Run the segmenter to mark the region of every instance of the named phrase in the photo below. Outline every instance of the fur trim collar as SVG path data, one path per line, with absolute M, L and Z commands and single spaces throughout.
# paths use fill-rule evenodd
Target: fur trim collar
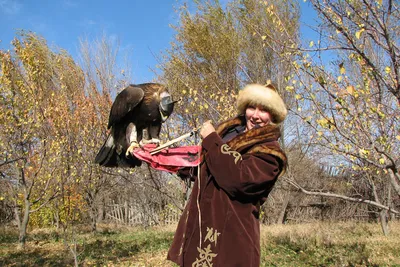
M 254 129 L 238 135 L 231 140 L 227 143 L 232 149 L 237 151 L 242 154 L 247 153 L 249 154 L 262 153 L 273 155 L 278 158 L 281 166 L 281 172 L 279 176 L 281 176 L 285 173 L 287 164 L 287 158 L 285 153 L 281 149 L 278 140 L 281 136 L 279 126 L 272 124 L 268 125 L 260 128 Z M 216 132 L 222 137 L 226 132 L 234 127 L 245 124 L 245 119 L 243 116 L 239 116 L 232 119 L 226 121 L 222 123 L 217 127 Z
M 227 143 L 232 149 L 237 151 L 241 153 L 256 153 L 261 152 L 273 155 L 277 157 L 281 160 L 283 165 L 286 166 L 287 158 L 285 153 L 281 149 L 279 145 L 278 140 L 281 135 L 280 131 L 279 126 L 272 124 L 259 128 L 250 130 L 235 137 Z M 222 137 L 226 132 L 234 127 L 245 124 L 245 119 L 243 116 L 239 116 L 232 119 L 226 121 L 222 123 L 217 127 L 216 132 Z
M 253 129 L 244 133 L 240 134 L 227 143 L 231 148 L 236 150 L 240 150 L 246 147 L 254 145 L 258 143 L 263 143 L 277 141 L 280 136 L 280 131 L 277 125 L 270 124 L 264 127 Z M 219 135 L 222 136 L 230 129 L 237 126 L 245 124 L 245 120 L 243 116 L 240 116 L 224 122 L 219 125 L 216 130 Z

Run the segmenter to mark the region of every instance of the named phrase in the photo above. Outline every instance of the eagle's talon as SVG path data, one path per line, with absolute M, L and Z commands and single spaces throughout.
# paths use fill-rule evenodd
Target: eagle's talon
M 143 139 L 139 142 L 139 145 L 142 149 L 146 143 L 145 144 L 144 139 Z
M 139 145 L 136 141 L 132 141 L 130 145 L 126 151 L 126 152 L 125 156 L 127 157 L 131 156 L 132 152 L 133 154 L 134 149 L 141 147 L 140 144 Z
M 161 142 L 159 139 L 153 138 L 151 139 L 142 139 L 139 143 L 140 146 L 142 147 L 147 144 L 157 144 L 155 145 L 159 146 Z

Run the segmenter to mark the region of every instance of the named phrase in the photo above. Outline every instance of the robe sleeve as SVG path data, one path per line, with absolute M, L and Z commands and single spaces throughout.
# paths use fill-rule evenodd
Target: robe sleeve
M 263 153 L 249 154 L 242 155 L 238 152 L 233 150 L 226 144 L 222 140 L 216 132 L 212 133 L 203 140 L 202 146 L 207 151 L 205 160 L 208 168 L 217 183 L 226 193 L 232 197 L 248 198 L 250 199 L 262 197 L 265 193 L 270 191 L 281 171 L 279 163 L 276 157 L 272 155 Z

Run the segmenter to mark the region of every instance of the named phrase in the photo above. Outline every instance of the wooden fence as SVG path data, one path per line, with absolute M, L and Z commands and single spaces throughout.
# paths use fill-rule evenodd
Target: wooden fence
M 179 209 L 168 206 L 163 208 L 155 206 L 141 206 L 134 204 L 126 202 L 122 204 L 114 202 L 106 205 L 106 212 L 105 214 L 107 222 L 124 225 L 135 226 L 139 225 L 143 226 L 162 225 L 166 225 L 173 224 L 177 223 L 180 217 L 181 213 Z

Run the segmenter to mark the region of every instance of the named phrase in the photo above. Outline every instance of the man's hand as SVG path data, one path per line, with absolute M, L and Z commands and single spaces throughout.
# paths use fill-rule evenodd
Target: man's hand
M 211 123 L 211 120 L 207 120 L 209 121 L 204 122 L 200 131 L 200 135 L 202 139 L 206 138 L 207 136 L 213 132 L 215 132 L 215 129 Z

